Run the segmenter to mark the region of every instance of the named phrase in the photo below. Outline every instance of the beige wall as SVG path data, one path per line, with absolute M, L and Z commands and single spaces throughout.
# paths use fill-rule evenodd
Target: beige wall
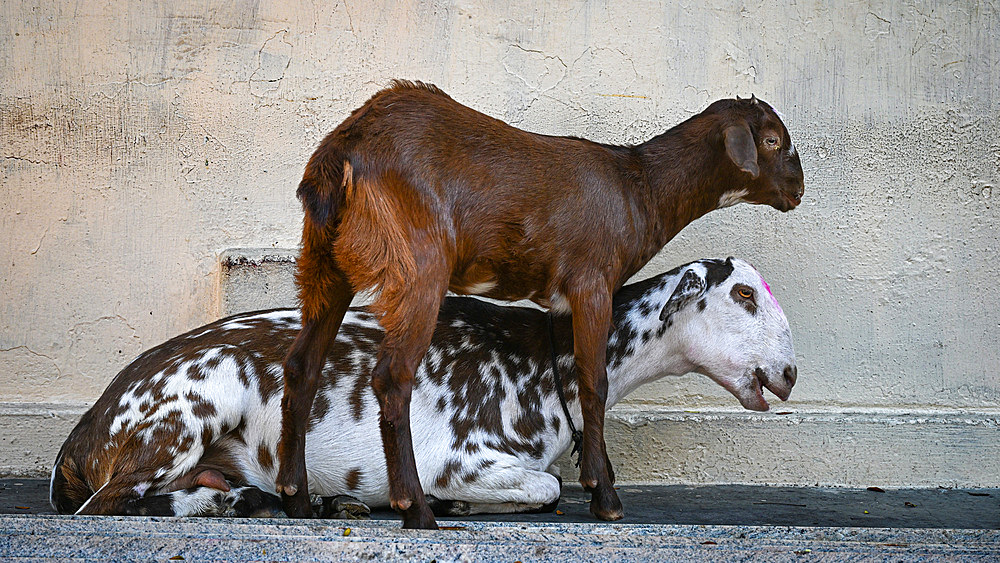
M 302 218 L 294 190 L 306 159 L 321 136 L 394 76 L 434 82 L 462 102 L 531 131 L 582 136 L 611 143 L 638 143 L 702 109 L 716 98 L 755 94 L 781 111 L 802 157 L 807 190 L 801 208 L 787 214 L 745 205 L 715 212 L 687 228 L 639 275 L 644 276 L 698 257 L 736 255 L 752 260 L 769 281 L 792 323 L 801 377 L 790 408 L 807 411 L 896 409 L 981 413 L 995 418 L 1000 405 L 1000 308 L 995 292 L 998 269 L 997 186 L 1000 179 L 1000 20 L 996 3 L 964 2 L 619 2 L 218 2 L 92 1 L 0 4 L 0 403 L 88 403 L 137 352 L 219 315 L 219 253 L 232 247 L 295 248 Z M 630 401 L 653 408 L 739 408 L 725 392 L 691 375 L 643 389 Z

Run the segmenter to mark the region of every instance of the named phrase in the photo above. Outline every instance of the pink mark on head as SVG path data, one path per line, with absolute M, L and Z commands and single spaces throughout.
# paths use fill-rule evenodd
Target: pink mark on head
M 783 311 L 775 296 L 773 294 L 769 286 L 762 276 L 760 276 L 761 281 L 771 298 L 774 303 L 783 314 Z

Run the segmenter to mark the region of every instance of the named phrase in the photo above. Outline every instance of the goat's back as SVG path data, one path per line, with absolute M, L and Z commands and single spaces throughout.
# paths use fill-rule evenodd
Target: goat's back
M 299 193 L 307 209 L 307 222 L 326 219 L 338 225 L 336 240 L 329 243 L 356 290 L 399 286 L 420 276 L 430 268 L 442 268 L 450 290 L 502 299 L 531 298 L 546 306 L 553 295 L 565 291 L 564 280 L 582 267 L 608 272 L 609 284 L 623 283 L 622 269 L 634 270 L 631 243 L 635 238 L 637 209 L 626 193 L 642 176 L 633 150 L 607 146 L 576 138 L 548 136 L 526 132 L 464 106 L 432 86 L 399 82 L 369 99 L 322 142 L 307 167 Z M 325 191 L 338 193 L 326 198 L 316 195 Z M 387 312 L 406 304 L 384 307 Z

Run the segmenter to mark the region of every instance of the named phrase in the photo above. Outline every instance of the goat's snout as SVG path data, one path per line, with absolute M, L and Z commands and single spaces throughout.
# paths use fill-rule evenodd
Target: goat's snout
M 762 388 L 766 388 L 769 390 L 782 401 L 786 401 L 790 396 L 791 391 L 797 378 L 797 368 L 793 365 L 787 365 L 780 375 L 774 371 L 769 372 L 760 366 L 755 370 L 755 374 Z
M 789 390 L 794 386 L 797 379 L 797 367 L 793 365 L 789 365 L 784 369 L 783 376 L 784 380 Z
M 791 185 L 787 185 L 784 189 L 780 190 L 781 196 L 784 200 L 779 207 L 780 210 L 785 211 L 789 211 L 795 208 L 801 203 L 804 192 L 804 185 L 800 182 Z
M 801 202 L 804 191 L 801 187 L 792 190 L 788 195 L 790 201 L 794 206 L 798 206 Z

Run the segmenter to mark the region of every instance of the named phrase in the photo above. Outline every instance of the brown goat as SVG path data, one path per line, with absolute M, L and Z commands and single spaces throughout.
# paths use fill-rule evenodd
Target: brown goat
M 429 345 L 442 299 L 448 290 L 506 300 L 528 299 L 559 313 L 571 313 L 584 431 L 580 482 L 592 494 L 591 513 L 609 521 L 623 517 L 603 436 L 607 384 L 605 362 L 613 294 L 688 223 L 712 210 L 741 201 L 770 205 L 784 212 L 796 207 L 803 192 L 803 171 L 784 124 L 768 105 L 757 100 L 721 100 L 667 132 L 637 146 L 609 146 L 577 138 L 548 136 L 525 132 L 459 104 L 435 86 L 399 81 L 373 96 L 324 139 L 308 163 L 297 193 L 305 210 L 302 246 L 296 274 L 304 324 L 286 359 L 277 491 L 289 516 L 309 516 L 304 447 L 307 422 L 321 370 L 349 304 L 357 290 L 378 290 L 372 308 L 386 332 L 370 381 L 380 404 L 380 425 L 389 478 L 391 506 L 403 515 L 404 527 L 436 528 L 418 479 L 409 424 L 409 402 L 416 369 Z

